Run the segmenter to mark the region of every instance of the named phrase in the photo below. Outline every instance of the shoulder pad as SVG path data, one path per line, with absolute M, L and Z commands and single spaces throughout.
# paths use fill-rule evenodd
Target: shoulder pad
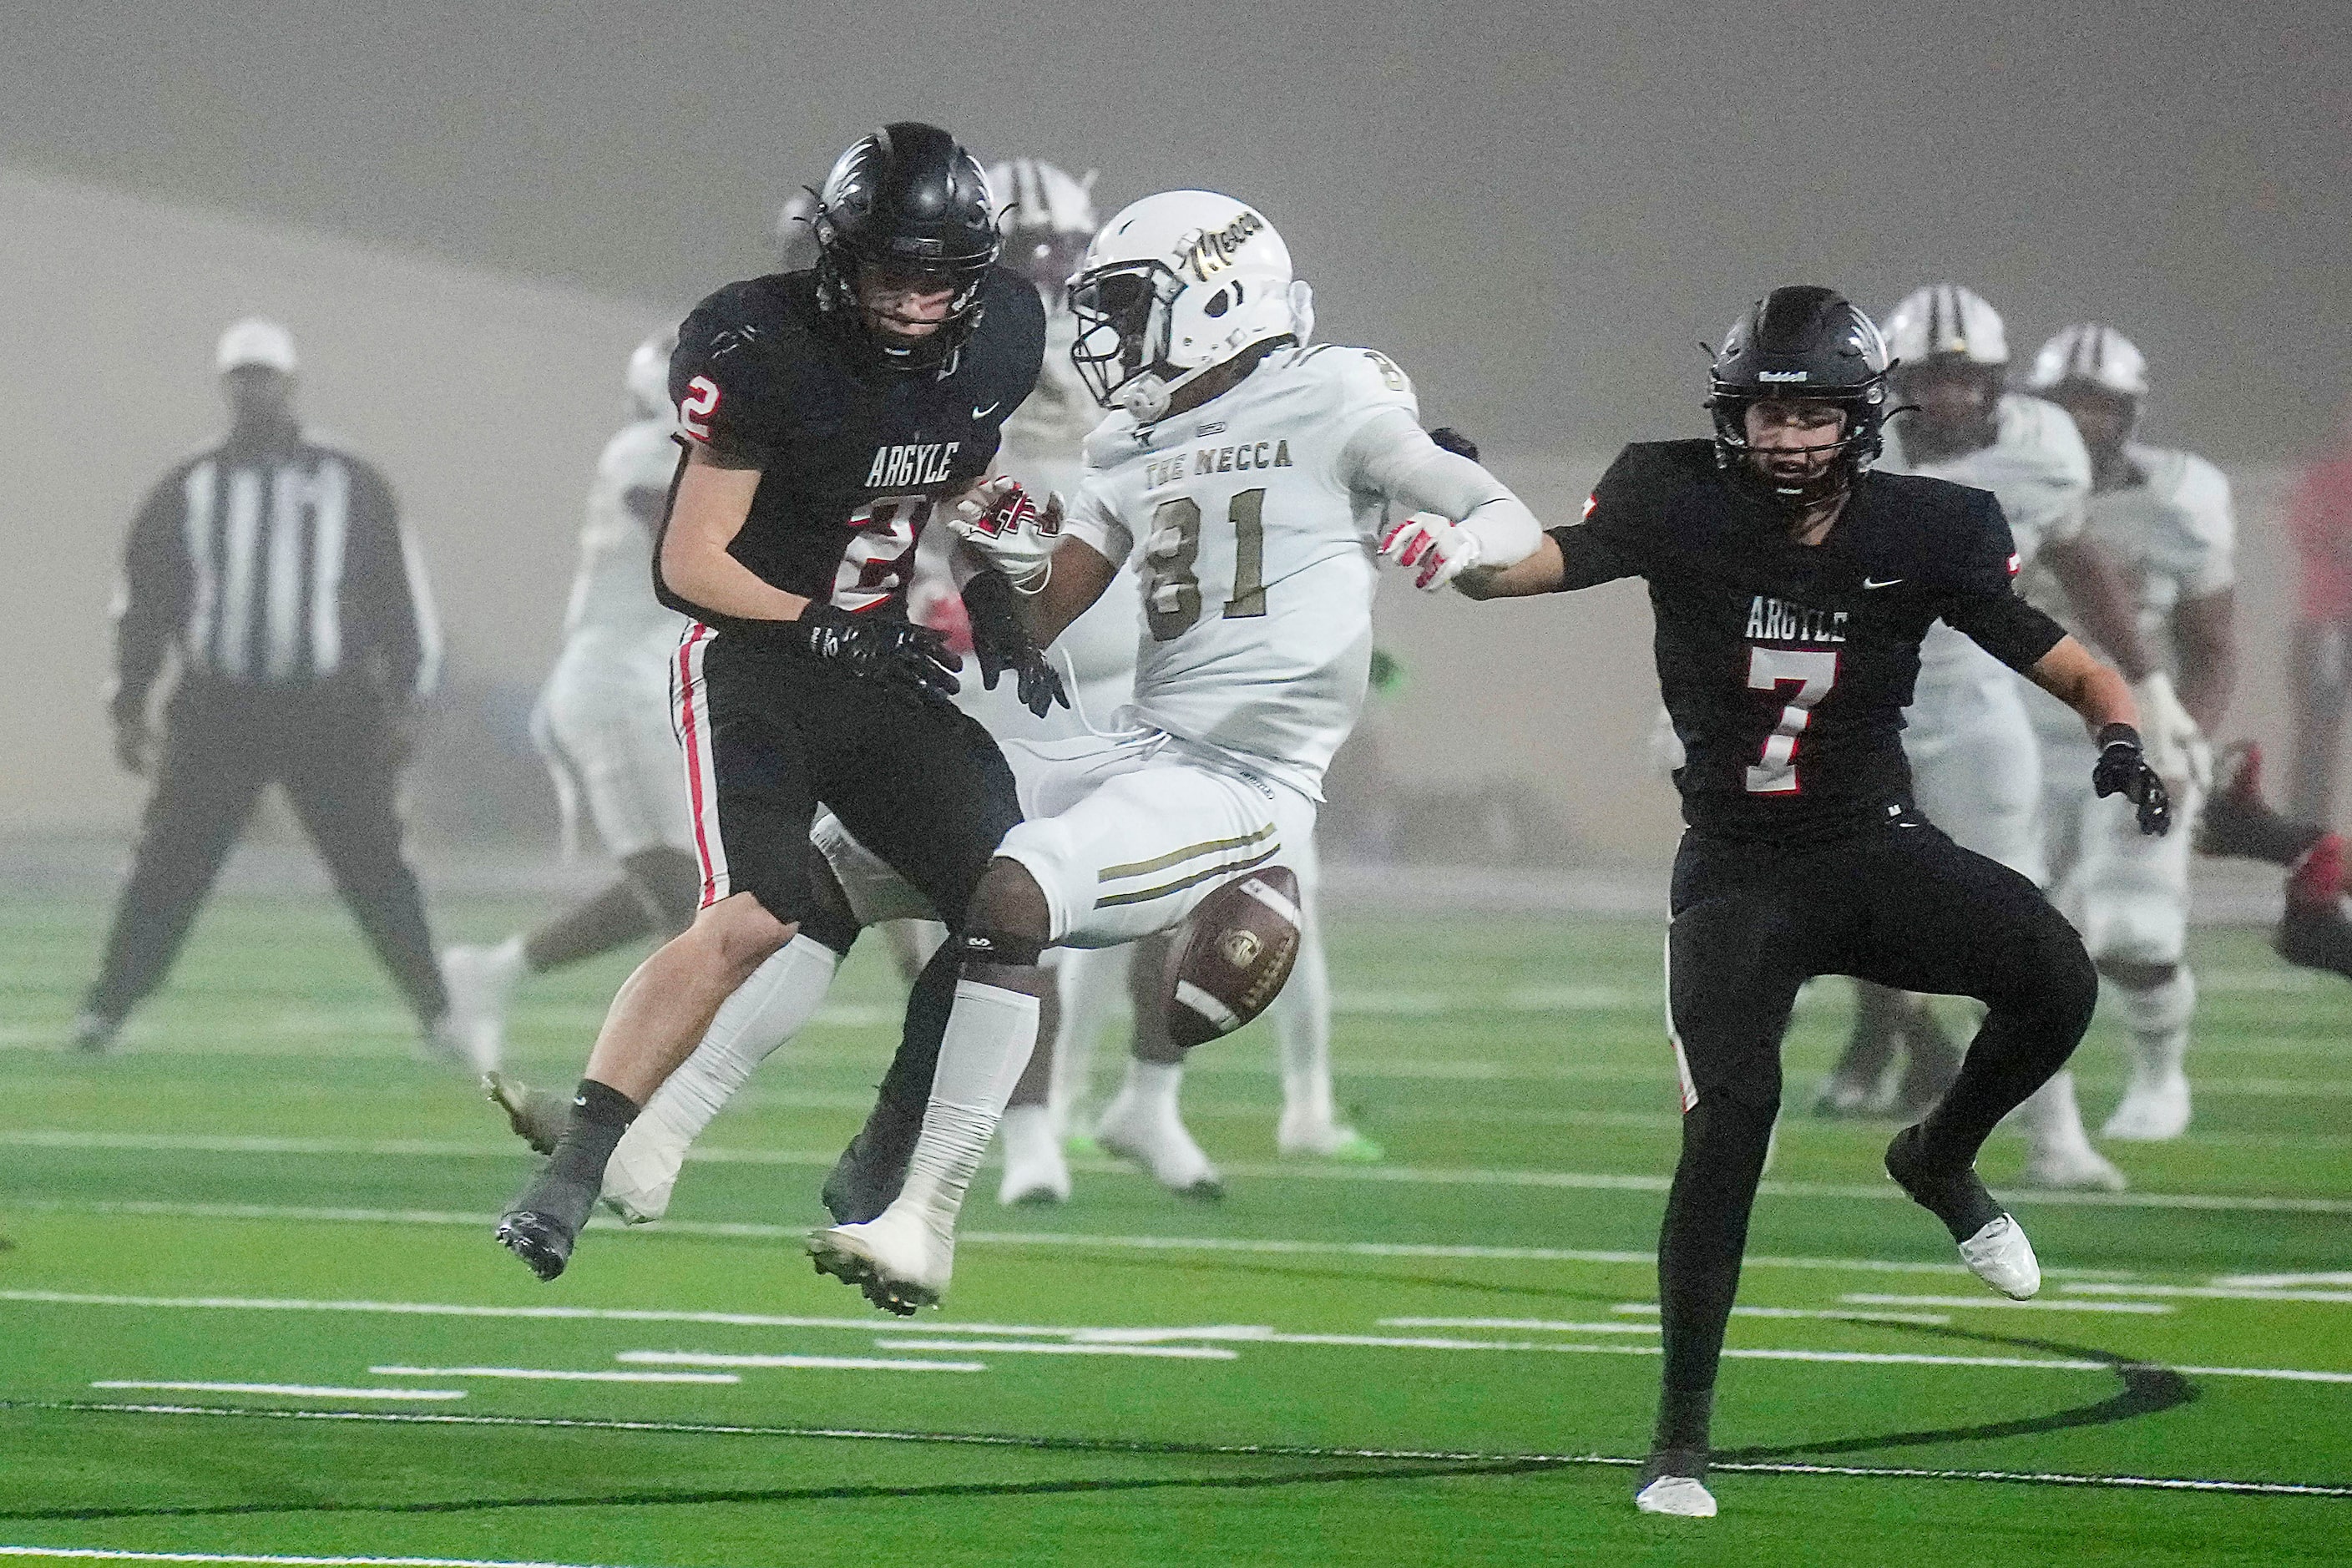
M 1112 467 L 1133 453 L 1136 448 L 1138 427 L 1131 415 L 1122 410 L 1112 410 L 1086 437 L 1082 449 L 1084 466 L 1091 469 L 1105 469 Z
M 2090 464 L 2087 450 L 2071 417 L 2055 404 L 2025 394 L 2003 394 L 2000 404 L 1996 446 L 2015 462 L 2043 472 L 2051 479 L 2090 484 Z

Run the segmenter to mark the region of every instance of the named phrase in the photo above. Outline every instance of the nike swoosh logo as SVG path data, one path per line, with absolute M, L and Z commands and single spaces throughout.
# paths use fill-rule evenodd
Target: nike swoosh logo
M 983 418 L 994 411 L 1001 405 L 1002 400 L 1000 399 L 983 406 L 976 406 L 972 409 L 971 416 L 974 419 Z
M 1878 590 L 1896 585 L 1906 581 L 1900 578 L 1878 580 L 1866 577 L 1861 585 L 1866 590 Z

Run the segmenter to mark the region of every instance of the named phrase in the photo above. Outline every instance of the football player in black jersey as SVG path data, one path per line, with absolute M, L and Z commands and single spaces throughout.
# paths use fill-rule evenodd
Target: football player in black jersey
M 948 702 L 957 665 L 939 634 L 909 624 L 904 603 L 919 536 L 935 509 L 971 491 L 989 473 L 1003 420 L 1029 395 L 1043 362 L 1044 314 L 1034 287 L 998 267 L 999 217 L 980 164 L 945 131 L 906 121 L 864 137 L 839 158 L 813 205 L 816 266 L 728 285 L 699 304 L 682 326 L 670 375 L 685 456 L 674 482 L 654 566 L 657 597 L 689 617 L 672 680 L 700 873 L 699 913 L 691 927 L 644 963 L 614 998 L 551 1160 L 499 1222 L 496 1236 L 545 1279 L 562 1272 L 614 1146 L 639 1109 L 704 1035 L 721 1002 L 795 937 L 843 952 L 856 927 L 812 879 L 809 827 L 821 801 L 953 923 L 1018 810 L 1011 774 L 988 734 Z M 1061 695 L 1052 668 L 1027 638 L 1002 574 L 980 571 L 964 588 L 985 667 L 1013 669 L 1024 697 L 1041 707 Z M 937 1036 L 953 999 L 953 946 L 909 999 L 908 1036 Z M 919 1117 L 929 1087 L 919 1053 L 901 1090 Z
M 1712 1393 L 1752 1204 L 1782 1092 L 1779 1048 L 1798 989 L 1811 976 L 1841 973 L 1914 991 L 1975 996 L 1990 1008 L 1954 1084 L 1925 1120 L 1897 1134 L 1885 1154 L 1889 1175 L 1947 1225 L 1969 1268 L 1998 1290 L 2021 1300 L 2039 1289 L 2039 1268 L 2023 1233 L 1974 1174 L 1974 1157 L 1993 1127 L 2066 1061 L 2093 1016 L 2098 981 L 2080 938 L 2027 878 L 1957 846 L 1915 811 L 1900 735 L 1925 633 L 1940 617 L 2075 709 L 2098 737 L 2097 793 L 2126 796 L 2144 832 L 2164 833 L 2170 813 L 2162 784 L 2144 761 L 2126 682 L 2012 591 L 2015 557 L 2007 523 L 1991 494 L 1931 479 L 1870 472 L 1885 410 L 1886 351 L 1870 320 L 1832 290 L 1778 289 L 1738 322 L 1714 364 L 1714 439 L 1630 445 L 1601 479 L 1579 525 L 1559 529 L 1523 563 L 1480 572 L 1475 543 L 1423 519 L 1397 526 L 1383 547 L 1431 589 L 1449 580 L 1476 599 L 1573 590 L 1633 574 L 1646 579 L 1654 610 L 1657 674 L 1687 762 L 1675 774 L 1687 826 L 1673 874 L 1667 989 L 1685 1116 L 1683 1147 L 1659 1245 L 1664 1389 L 1652 1456 L 1636 1489 L 1644 1511 L 1713 1514 L 1705 1481 Z

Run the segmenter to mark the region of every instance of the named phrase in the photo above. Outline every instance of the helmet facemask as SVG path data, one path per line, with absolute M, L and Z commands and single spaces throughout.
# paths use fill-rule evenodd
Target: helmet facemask
M 1833 395 L 1735 387 L 1717 382 L 1706 405 L 1713 417 L 1717 464 L 1746 489 L 1778 507 L 1795 512 L 1808 512 L 1843 495 L 1882 452 L 1885 398 L 1883 380 Z M 1769 473 L 1764 452 L 1752 443 L 1747 425 L 1748 408 L 1768 401 L 1812 403 L 1834 406 L 1845 416 L 1837 439 L 1806 448 L 1826 458 L 1818 471 L 1799 482 L 1790 483 Z
M 1146 258 L 1102 267 L 1070 280 L 1067 300 L 1079 329 L 1070 354 L 1074 365 L 1100 405 L 1126 406 L 1141 423 L 1164 412 L 1180 373 L 1169 361 L 1172 327 L 1171 308 L 1186 281 L 1163 261 Z

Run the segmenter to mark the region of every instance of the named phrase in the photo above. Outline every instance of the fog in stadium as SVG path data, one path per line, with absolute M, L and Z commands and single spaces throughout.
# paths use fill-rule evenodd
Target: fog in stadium
M 2352 6 L 2340 0 L 81 0 L 0 5 L 0 1555 L 503 1567 L 999 1561 L 1029 1564 L 1696 1561 L 1657 1531 L 1714 1528 L 1742 1561 L 2326 1561 L 2352 1501 Z M 1698 479 L 1792 561 L 1927 446 L 1822 500 L 1771 479 L 1772 369 L 1728 395 L 1720 435 L 1706 405 L 1751 310 L 1801 283 L 1913 326 L 1988 408 L 2026 390 L 2038 348 L 2103 322 L 2145 356 L 2145 394 L 2095 339 L 2064 374 L 2094 403 L 2138 398 L 2135 452 L 1951 569 L 2084 644 L 2146 636 L 2144 671 L 2115 648 L 2060 696 L 2063 739 L 1951 721 L 2042 876 L 1823 875 L 1863 915 L 1843 960 L 1812 963 L 1822 890 L 1724 894 L 1699 982 L 1671 883 L 1686 807 L 1661 759 L 1661 635 L 1632 552 L 1593 587 L 1506 605 L 1382 564 L 1370 620 L 1380 676 L 1331 770 L 1306 890 L 1266 883 L 1278 807 L 1061 869 L 1024 868 L 1047 947 L 1102 913 L 1208 884 L 1136 986 L 1181 1028 L 1247 1031 L 1161 1060 L 1127 1036 L 1134 1002 L 1037 968 L 1020 889 L 926 969 L 915 921 L 824 963 L 792 1037 L 677 1180 L 667 1224 L 572 1226 L 558 1279 L 498 1224 L 536 1211 L 611 1103 L 565 1100 L 633 971 L 724 918 L 709 695 L 663 707 L 696 796 L 688 828 L 625 853 L 549 736 L 585 516 L 658 521 L 658 487 L 592 492 L 625 424 L 658 421 L 663 476 L 731 476 L 727 436 L 624 385 L 632 353 L 728 282 L 775 268 L 779 207 L 898 121 L 950 131 L 982 165 L 1032 158 L 1087 177 L 1103 219 L 1153 192 L 1238 197 L 1287 242 L 1314 339 L 1410 375 L 1420 426 L 1474 440 L 1508 490 L 1434 518 L 1446 549 L 1523 500 L 1574 587 L 1577 544 L 1618 525 L 1594 495 L 1627 444 L 1717 439 Z M 395 598 L 429 578 L 439 661 L 405 729 L 372 709 L 359 731 L 321 725 L 317 794 L 266 792 L 173 967 L 171 918 L 137 927 L 134 866 L 200 858 L 205 828 L 168 820 L 124 754 L 166 744 L 176 653 L 155 687 L 152 736 L 110 711 L 112 606 L 144 497 L 155 540 L 192 540 L 241 505 L 245 556 L 205 595 L 245 592 L 283 661 L 334 618 L 217 464 L 226 373 L 249 390 L 292 354 L 299 414 L 380 473 L 399 510 L 373 548 Z M 974 1026 L 969 994 L 1034 994 L 975 975 L 1028 974 L 1101 1037 L 1049 1102 L 1015 1096 L 1060 1193 L 1000 1187 L 1016 1124 L 982 1120 L 963 1179 L 934 1181 L 919 1093 L 888 1188 L 946 1203 L 957 1293 L 915 1339 L 886 1268 L 825 1248 L 818 1193 L 928 994 L 954 994 L 947 1062 Z M 1857 551 L 1830 611 L 1740 577 L 1746 685 L 1709 711 L 1760 718 L 1717 772 L 1736 805 L 1865 752 L 1843 627 L 1896 597 Z M 1147 657 L 1193 628 L 1265 617 L 1271 510 L 1135 500 L 1185 570 L 1232 562 L 1222 617 L 1190 578 L 1143 569 Z M 2147 503 L 2187 542 L 2063 593 L 2115 595 L 2111 624 L 2034 576 L 2054 581 L 2116 474 L 2179 498 Z M 1743 1244 L 1706 1478 L 1706 1388 L 1659 1384 Z M 812 625 L 907 522 L 877 478 L 827 548 Z M 887 314 L 860 294 L 939 268 L 848 267 L 843 342 L 875 350 Z M 506 963 L 488 1035 L 467 1035 L 442 979 Z M 1192 982 L 1302 968 L 1260 1021 Z M 346 808 L 356 924 L 303 824 Z M 2203 723 L 2190 658 L 2234 626 L 2234 682 Z M 1932 1006 L 1843 977 L 1998 973 Z M 1328 480 L 1328 510 L 1401 523 L 1433 506 Z M 2065 1095 L 1958 1076 L 1979 1000 L 2000 1071 Z M 2007 361 L 1977 364 L 1959 285 L 2006 321 Z M 365 475 L 337 470 L 357 581 Z M 1685 1247 L 1713 1247 L 1662 1285 L 1668 1190 Z

